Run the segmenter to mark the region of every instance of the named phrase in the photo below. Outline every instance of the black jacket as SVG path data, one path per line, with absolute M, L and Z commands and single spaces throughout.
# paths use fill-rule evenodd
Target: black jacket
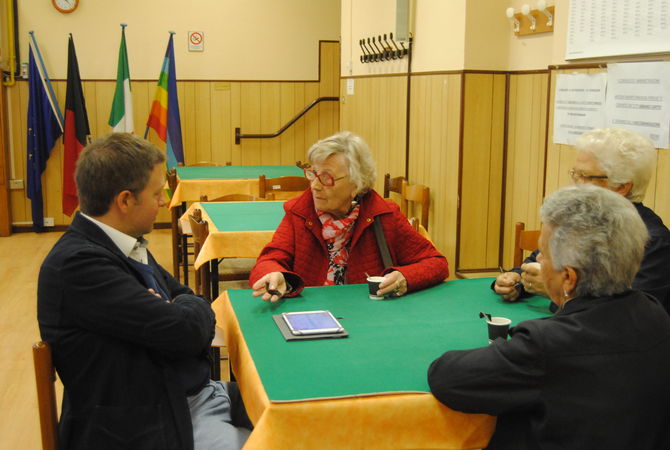
M 520 449 L 670 449 L 670 386 L 667 382 L 670 366 L 670 319 L 656 299 L 638 291 L 628 291 L 619 295 L 602 298 L 574 298 L 552 317 L 522 322 L 512 329 L 512 338 L 507 341 L 499 339 L 489 346 L 471 350 L 447 352 L 432 363 L 427 375 L 432 393 L 450 408 L 469 413 L 484 413 L 498 416 L 497 426 L 489 448 Z
M 149 256 L 149 263 L 153 268 L 158 282 L 173 301 L 167 302 L 149 293 L 140 275 L 106 234 L 96 225 L 78 213 L 68 230 L 49 253 L 40 270 L 38 290 L 38 319 L 42 339 L 52 345 L 54 364 L 65 388 L 59 431 L 61 448 L 74 449 L 193 449 L 193 434 L 186 396 L 200 390 L 209 378 L 207 353 L 213 334 L 215 319 L 209 303 L 178 282 Z
M 641 265 L 633 282 L 633 288 L 649 293 L 657 298 L 670 315 L 670 232 L 661 219 L 649 208 L 640 203 L 633 203 L 640 216 L 645 224 L 649 234 L 649 240 L 646 245 Z M 537 255 L 540 250 L 536 250 L 525 259 L 524 263 L 537 262 Z M 530 296 L 521 285 L 520 299 Z M 516 267 L 510 270 L 518 273 L 522 272 L 520 268 Z M 491 289 L 494 289 L 495 281 L 491 285 Z M 555 306 L 551 304 L 553 312 Z

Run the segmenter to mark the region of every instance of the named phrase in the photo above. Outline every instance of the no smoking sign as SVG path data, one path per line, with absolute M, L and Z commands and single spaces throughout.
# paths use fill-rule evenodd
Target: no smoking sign
M 188 31 L 188 50 L 191 51 L 200 51 L 200 52 L 204 51 L 204 32 L 200 31 Z

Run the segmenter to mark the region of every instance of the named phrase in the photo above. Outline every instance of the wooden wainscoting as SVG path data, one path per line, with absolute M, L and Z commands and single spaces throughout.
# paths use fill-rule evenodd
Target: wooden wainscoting
M 508 130 L 506 160 L 503 245 L 503 267 L 511 267 L 513 262 L 514 228 L 515 223 L 520 221 L 526 223 L 526 229 L 540 229 L 539 210 L 543 197 L 547 113 L 547 93 L 548 73 L 511 74 L 508 101 Z
M 461 83 L 463 74 L 438 74 L 414 76 L 412 80 L 410 123 L 410 150 L 409 181 L 414 184 L 423 184 L 431 188 L 431 204 L 428 230 L 435 245 L 447 258 L 450 264 L 450 278 L 455 278 L 456 266 L 458 193 L 459 173 L 459 154 L 461 111 Z
M 481 270 L 498 267 L 500 251 L 503 177 L 506 81 L 506 74 L 494 73 L 466 73 L 464 83 L 463 121 L 460 202 L 459 249 L 457 264 L 457 270 Z
M 405 176 L 405 155 L 406 103 L 407 81 L 404 75 L 354 78 L 354 95 L 347 95 L 346 87 L 347 79 L 342 79 L 340 89 L 343 96 L 343 102 L 340 107 L 340 121 L 342 130 L 352 131 L 364 138 L 370 147 L 373 156 L 377 165 L 377 182 L 375 187 L 378 192 L 382 192 L 383 184 L 383 175 L 388 172 L 393 176 Z

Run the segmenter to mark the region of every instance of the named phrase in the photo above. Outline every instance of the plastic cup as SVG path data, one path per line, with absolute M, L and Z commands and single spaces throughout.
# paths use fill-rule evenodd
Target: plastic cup
M 511 320 L 507 318 L 501 317 L 491 317 L 491 319 L 487 321 L 488 330 L 489 344 L 493 342 L 496 339 L 501 338 L 506 340 L 508 335 L 511 322 Z

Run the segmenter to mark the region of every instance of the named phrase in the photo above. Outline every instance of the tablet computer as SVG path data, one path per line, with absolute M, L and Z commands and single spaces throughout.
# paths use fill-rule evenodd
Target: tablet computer
M 326 334 L 330 334 L 341 333 L 344 329 L 330 311 L 324 310 L 319 311 L 309 311 L 299 312 L 281 313 L 286 324 L 293 335 Z

